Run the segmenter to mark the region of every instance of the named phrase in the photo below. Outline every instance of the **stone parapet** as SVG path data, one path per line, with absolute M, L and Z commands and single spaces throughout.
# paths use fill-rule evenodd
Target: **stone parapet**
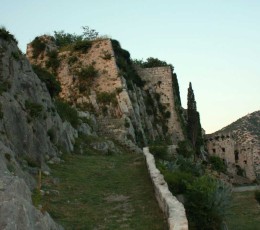
M 166 217 L 168 222 L 169 230 L 188 230 L 188 222 L 186 216 L 185 210 L 183 204 L 178 201 L 176 197 L 174 197 L 170 191 L 169 192 L 168 186 L 164 179 L 163 175 L 160 172 L 156 167 L 155 162 L 153 155 L 149 152 L 149 149 L 150 148 L 146 147 L 142 149 L 145 156 L 148 170 L 154 187 L 155 193 L 155 195 L 160 207 L 164 213 Z

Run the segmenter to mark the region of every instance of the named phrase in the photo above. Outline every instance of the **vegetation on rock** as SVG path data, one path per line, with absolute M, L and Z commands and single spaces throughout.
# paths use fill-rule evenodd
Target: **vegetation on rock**
M 55 105 L 58 113 L 63 121 L 68 121 L 76 129 L 79 124 L 79 122 L 78 113 L 76 109 L 72 107 L 66 102 L 59 99 L 55 100 Z
M 58 95 L 61 91 L 61 87 L 60 83 L 56 78 L 55 76 L 50 73 L 45 69 L 40 67 L 41 66 L 34 65 L 32 66 L 34 71 L 40 79 L 42 81 L 45 83 L 48 90 L 52 98 Z
M 79 75 L 80 80 L 85 80 L 90 79 L 96 77 L 97 77 L 98 73 L 98 72 L 94 67 L 93 65 L 89 65 L 85 67 L 82 67 L 80 70 L 80 71 L 77 72 L 78 77 Z
M 56 73 L 58 68 L 60 64 L 60 61 L 58 57 L 58 53 L 57 50 L 53 50 L 51 51 L 50 51 L 47 53 L 48 59 L 46 62 L 46 66 L 47 68 L 51 68 L 52 72 L 55 73 Z
M 5 27 L 0 27 L 0 38 L 4 39 L 4 40 L 9 42 L 14 41 L 17 45 L 18 43 L 15 37 L 7 30 L 6 29 Z
M 121 47 L 120 43 L 116 40 L 112 39 L 112 44 L 114 52 L 115 52 L 116 62 L 121 71 L 122 71 L 123 75 L 127 82 L 128 89 L 131 90 L 133 89 L 132 83 L 135 83 L 137 86 L 142 87 L 144 86 L 144 82 L 143 81 L 137 73 L 130 58 L 130 53 L 127 51 L 121 48 Z
M 116 93 L 114 92 L 108 93 L 110 92 L 99 92 L 101 93 L 97 93 L 97 102 L 100 103 L 104 104 L 108 104 L 112 103 L 113 106 L 117 105 L 118 101 L 117 103 Z
M 170 66 L 174 71 L 174 69 L 173 65 L 169 64 L 165 61 L 163 61 L 157 58 L 149 57 L 146 61 L 140 60 L 137 59 L 133 60 L 133 63 L 138 65 L 144 68 L 152 68 L 157 67 Z
M 46 46 L 46 44 L 38 37 L 36 37 L 32 42 L 31 44 L 33 49 L 33 58 L 37 58 L 40 54 L 41 53 L 45 50 Z
M 194 94 L 191 83 L 189 83 L 188 93 L 187 104 L 187 130 L 188 138 L 190 141 L 192 145 L 194 150 L 196 150 L 196 153 L 199 154 L 200 152 L 200 148 L 203 143 L 200 120 L 199 114 L 197 111 L 196 103 Z
M 209 159 L 209 163 L 210 163 L 213 170 L 217 170 L 216 171 L 225 173 L 227 171 L 227 167 L 226 165 L 220 157 L 216 156 L 210 156 Z
M 32 118 L 36 118 L 40 116 L 43 109 L 43 106 L 41 104 L 33 102 L 26 100 L 25 102 L 25 106 L 26 110 L 30 113 L 29 114 Z

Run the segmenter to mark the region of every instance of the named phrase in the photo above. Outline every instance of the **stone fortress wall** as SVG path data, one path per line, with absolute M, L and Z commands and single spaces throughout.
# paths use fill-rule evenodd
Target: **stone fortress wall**
M 85 53 L 74 51 L 58 51 L 58 56 L 60 63 L 56 74 L 58 79 L 61 83 L 62 90 L 60 97 L 73 104 L 81 105 L 82 108 L 87 110 L 91 107 L 96 112 L 102 125 L 101 130 L 103 130 L 107 127 L 112 136 L 120 136 L 120 139 L 131 139 L 135 142 L 137 138 L 136 131 L 141 135 L 145 142 L 146 137 L 143 130 L 147 129 L 150 137 L 166 136 L 166 133 L 163 133 L 162 128 L 149 122 L 150 119 L 146 111 L 146 107 L 144 103 L 146 94 L 145 89 L 160 94 L 160 103 L 164 105 L 171 114 L 167 121 L 168 130 L 167 135 L 172 137 L 172 140 L 176 143 L 184 138 L 180 123 L 177 116 L 174 99 L 172 76 L 172 70 L 169 66 L 162 67 L 139 69 L 138 73 L 145 82 L 144 90 L 135 86 L 133 91 L 128 91 L 126 83 L 122 71 L 118 68 L 111 40 L 109 39 L 101 39 L 93 42 L 91 48 Z M 33 57 L 33 49 L 30 43 L 27 47 L 27 56 L 31 63 L 46 67 L 46 62 L 48 59 L 48 52 L 57 49 L 53 39 L 49 36 L 42 36 L 43 39 L 46 44 L 46 49 L 36 58 Z M 86 86 L 86 90 L 80 90 L 84 85 L 77 76 L 77 72 L 89 66 L 93 66 L 97 72 L 97 76 L 91 79 Z M 112 93 L 116 94 L 117 105 L 103 105 L 97 102 L 97 95 L 103 92 Z M 121 125 L 122 127 L 112 128 L 116 118 Z M 102 116 L 102 109 L 108 110 L 108 116 Z M 125 127 L 125 119 L 130 122 L 130 128 Z M 70 62 L 73 58 L 78 60 L 74 62 Z M 115 130 L 118 131 L 115 135 L 113 134 Z
M 143 68 L 137 68 L 138 73 L 142 79 L 142 80 L 146 81 L 145 89 L 153 89 L 157 93 L 160 95 L 160 101 L 165 107 L 166 105 L 167 110 L 171 112 L 170 118 L 168 120 L 168 131 L 174 138 L 176 143 L 180 140 L 184 140 L 184 135 L 178 117 L 175 106 L 174 93 L 173 89 L 172 70 L 170 66 L 163 66 L 165 67 Z
M 255 138 L 250 139 L 249 137 L 246 141 L 237 140 L 232 133 L 221 133 L 221 132 L 215 135 L 208 135 L 206 141 L 207 150 L 210 155 L 215 155 L 220 157 L 227 165 L 228 171 L 234 175 L 239 174 L 239 170 L 242 169 L 244 172 L 244 176 L 253 181 L 257 178 L 260 179 L 260 148 L 259 144 L 253 139 Z

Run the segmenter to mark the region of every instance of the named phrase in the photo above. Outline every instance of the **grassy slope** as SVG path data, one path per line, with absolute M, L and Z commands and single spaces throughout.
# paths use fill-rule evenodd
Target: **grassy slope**
M 65 227 L 65 229 L 161 229 L 159 230 L 167 229 L 166 223 L 154 197 L 152 185 L 148 176 L 145 163 L 142 156 L 134 154 L 124 153 L 126 154 L 119 154 L 106 156 L 100 155 L 91 155 L 87 156 L 77 155 L 67 155 L 63 164 L 52 166 L 52 176 L 59 179 L 59 183 L 53 183 L 53 178 L 45 178 L 45 189 L 50 191 L 55 190 L 59 190 L 59 195 L 53 195 L 56 193 L 51 191 L 51 195 L 45 196 L 44 200 L 47 211 L 52 215 L 54 219 Z
M 255 230 L 260 229 L 260 206 L 254 198 L 254 192 L 241 192 L 237 193 L 233 193 L 233 198 L 232 207 L 230 213 L 227 217 L 227 224 L 229 228 L 229 230 Z

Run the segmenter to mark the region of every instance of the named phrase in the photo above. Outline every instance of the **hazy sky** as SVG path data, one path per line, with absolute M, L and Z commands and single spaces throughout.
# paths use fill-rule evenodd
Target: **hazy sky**
M 27 44 L 37 36 L 45 33 L 52 34 L 54 30 L 63 30 L 70 33 L 82 33 L 81 26 L 89 26 L 103 35 L 108 35 L 120 41 L 122 47 L 130 52 L 132 58 L 143 59 L 150 57 L 155 57 L 173 64 L 178 77 L 183 107 L 186 108 L 186 102 L 188 83 L 192 83 L 202 124 L 208 134 L 219 129 L 247 114 L 260 109 L 260 0 L 162 0 L 158 1 L 152 0 L 76 0 L 72 1 L 62 0 L 0 0 L 0 23 L 18 38 L 20 48 L 25 52 Z

